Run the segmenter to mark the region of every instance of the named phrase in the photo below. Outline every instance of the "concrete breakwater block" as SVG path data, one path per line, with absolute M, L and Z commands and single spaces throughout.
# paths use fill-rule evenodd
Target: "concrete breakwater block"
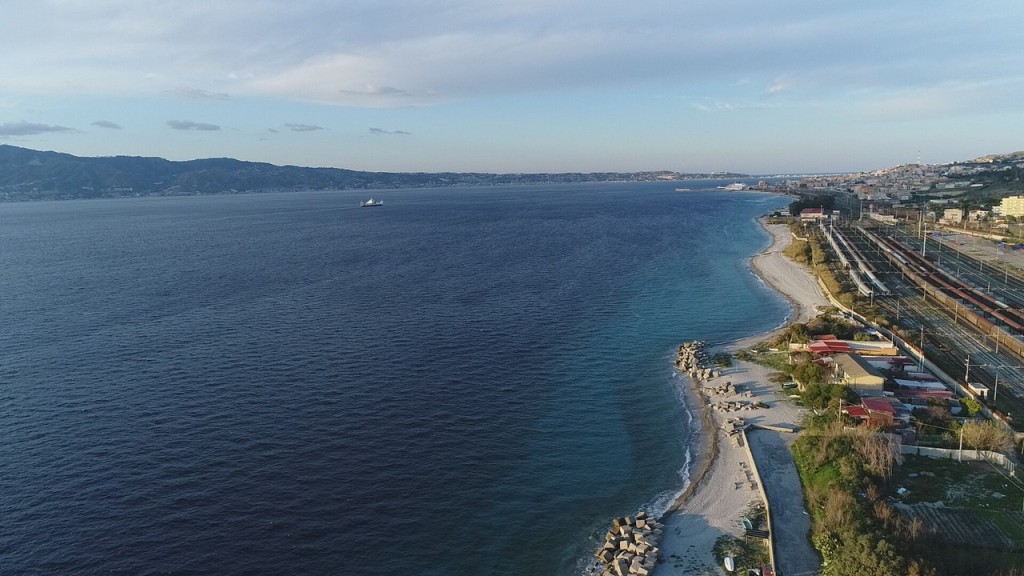
M 682 372 L 688 375 L 695 380 L 701 381 L 716 378 L 720 375 L 719 371 L 710 367 L 709 359 L 703 342 L 697 341 L 687 342 L 679 346 L 675 363 L 676 367 Z
M 663 524 L 641 512 L 635 517 L 616 518 L 605 537 L 605 544 L 594 554 L 599 562 L 602 576 L 646 576 L 650 574 L 658 560 L 660 551 L 657 546 L 663 533 Z

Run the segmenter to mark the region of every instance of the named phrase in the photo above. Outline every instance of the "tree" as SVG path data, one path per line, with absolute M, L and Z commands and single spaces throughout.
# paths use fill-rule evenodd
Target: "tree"
M 851 535 L 848 541 L 842 542 L 836 551 L 834 558 L 828 559 L 828 563 L 823 569 L 821 573 L 830 576 L 862 576 L 866 574 L 874 576 L 901 576 L 906 574 L 906 562 L 897 552 L 894 547 L 878 535 L 861 533 L 857 535 Z
M 808 196 L 804 197 L 799 200 L 792 202 L 789 206 L 790 214 L 795 216 L 799 215 L 802 210 L 806 208 L 823 208 L 827 213 L 831 211 L 835 203 L 835 197 L 825 194 L 824 195 Z
M 977 421 L 973 420 L 965 423 L 962 428 L 962 436 L 964 444 L 973 448 L 981 450 L 989 450 L 997 452 L 1006 452 L 1014 448 L 1014 440 L 1009 431 L 1001 424 L 993 420 Z
M 827 381 L 828 373 L 828 369 L 821 365 L 811 362 L 802 362 L 795 365 L 792 372 L 793 377 L 807 387 L 813 385 L 822 384 Z
M 969 416 L 973 417 L 980 411 L 982 407 L 981 403 L 974 398 L 968 396 L 959 400 L 962 406 L 967 412 Z
M 952 415 L 947 407 L 938 404 L 920 408 L 915 408 L 912 413 L 918 433 L 923 435 L 930 434 L 936 434 L 945 429 L 949 429 L 953 423 L 953 419 Z
M 823 409 L 830 408 L 837 405 L 841 401 L 849 405 L 855 402 L 855 396 L 847 386 L 841 385 L 823 383 L 819 381 L 809 382 L 802 380 L 805 384 L 805 388 L 801 395 L 801 399 L 805 405 L 811 408 Z M 794 377 L 799 378 L 794 371 Z M 812 364 L 809 366 L 817 366 Z

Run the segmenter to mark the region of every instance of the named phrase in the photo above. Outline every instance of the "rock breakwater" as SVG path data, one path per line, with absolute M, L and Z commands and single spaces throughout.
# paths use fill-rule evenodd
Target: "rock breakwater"
M 734 412 L 768 407 L 761 402 L 744 400 L 741 398 L 753 398 L 753 392 L 727 381 L 710 386 L 710 381 L 719 378 L 722 374 L 720 370 L 711 366 L 705 343 L 700 341 L 690 341 L 679 346 L 675 365 L 679 371 L 689 376 L 694 385 L 701 393 L 706 405 L 712 409 L 721 412 Z M 724 396 L 724 400 L 713 402 L 712 397 Z
M 643 511 L 632 517 L 623 517 L 613 520 L 612 527 L 605 536 L 605 543 L 595 554 L 600 564 L 600 576 L 647 576 L 653 571 L 658 560 L 660 549 L 657 547 L 663 533 L 663 523 L 647 516 Z
M 711 367 L 706 349 L 706 344 L 701 341 L 690 341 L 680 345 L 677 352 L 677 357 L 675 365 L 679 371 L 690 376 L 695 381 L 705 381 L 720 376 L 720 371 Z

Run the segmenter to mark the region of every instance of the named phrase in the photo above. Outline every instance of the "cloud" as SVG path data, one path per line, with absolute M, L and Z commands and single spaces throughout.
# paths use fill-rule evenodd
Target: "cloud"
M 97 127 L 109 129 L 123 129 L 120 125 L 111 121 L 103 120 L 99 120 L 92 123 L 92 125 Z
M 411 135 L 411 133 L 406 131 L 398 130 L 390 131 L 373 127 L 369 127 L 369 133 L 377 135 Z
M 724 101 L 710 101 L 706 100 L 705 102 L 698 102 L 691 105 L 696 109 L 703 112 L 731 112 L 735 111 L 740 107 L 735 104 Z
M 294 132 L 306 132 L 322 130 L 325 128 L 317 125 L 305 124 L 300 124 L 286 123 L 284 126 Z
M 168 120 L 167 123 L 170 127 L 176 130 L 188 130 L 211 131 L 217 131 L 221 129 L 220 126 L 206 123 L 200 123 L 184 120 Z
M 531 0 L 483 5 L 480 0 L 394 0 L 384 3 L 365 2 L 201 0 L 115 2 L 111 0 L 51 0 L 23 3 L 2 12 L 5 49 L 0 55 L 5 94 L 66 94 L 73 87 L 73 95 L 163 95 L 204 100 L 274 99 L 366 107 L 404 107 L 466 99 L 609 89 L 640 91 L 646 86 L 670 84 L 692 86 L 732 85 L 740 77 L 782 99 L 796 93 L 842 97 L 865 88 L 890 92 L 947 81 L 974 83 L 1019 71 L 1019 22 L 1024 13 L 1020 0 L 983 0 L 968 11 L 948 0 L 920 9 L 919 3 L 870 0 L 853 3 L 829 3 L 812 0 L 697 2 L 666 0 L 626 3 L 573 0 Z M 50 17 L 58 5 L 61 19 Z M 795 78 L 800 90 L 788 90 Z
M 349 90 L 339 89 L 338 92 L 345 95 L 354 96 L 374 96 L 397 97 L 409 97 L 413 95 L 407 91 L 390 86 L 382 86 L 378 87 L 368 86 L 360 90 Z
M 976 114 L 983 111 L 1012 112 L 1019 110 L 1019 95 L 1024 88 L 1024 77 L 977 83 L 946 82 L 925 86 L 918 86 L 879 95 L 871 94 L 862 96 L 858 107 L 854 109 L 868 119 L 878 121 L 940 119 L 963 114 Z
M 179 88 L 163 91 L 161 94 L 169 96 L 184 98 L 226 100 L 232 99 L 229 94 L 225 93 L 213 92 L 205 90 L 187 87 L 179 87 Z
M 791 89 L 794 83 L 794 80 L 788 76 L 781 76 L 776 78 L 775 78 L 766 90 L 766 94 L 779 94 Z
M 59 133 L 74 132 L 74 129 L 62 126 L 28 122 L 9 122 L 0 124 L 0 137 L 36 135 L 48 133 Z

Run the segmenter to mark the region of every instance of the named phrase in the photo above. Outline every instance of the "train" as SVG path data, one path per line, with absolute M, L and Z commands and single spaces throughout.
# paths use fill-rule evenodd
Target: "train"
M 984 335 L 1018 355 L 1024 358 L 1024 343 L 1017 336 L 1024 333 L 1024 319 L 1019 312 L 986 294 L 977 290 L 937 267 L 932 262 L 893 239 L 881 236 L 862 228 L 861 232 L 872 242 L 879 246 L 888 257 L 891 263 L 922 289 L 925 295 L 954 313 L 956 321 L 962 321 L 972 326 Z

